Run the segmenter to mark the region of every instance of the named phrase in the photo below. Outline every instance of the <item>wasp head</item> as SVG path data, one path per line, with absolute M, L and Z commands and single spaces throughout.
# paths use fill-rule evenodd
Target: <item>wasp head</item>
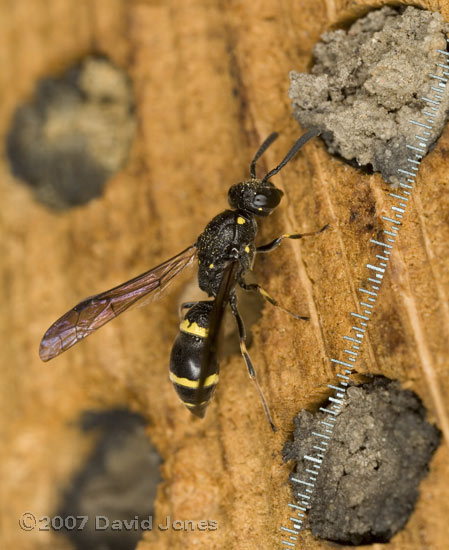
M 304 144 L 312 138 L 320 134 L 320 130 L 316 129 L 311 129 L 300 137 L 293 146 L 278 166 L 273 169 L 266 174 L 263 179 L 256 179 L 256 163 L 260 157 L 266 150 L 277 138 L 278 134 L 274 132 L 268 136 L 258 149 L 250 165 L 250 171 L 251 179 L 234 185 L 230 189 L 228 195 L 228 200 L 231 207 L 254 215 L 266 217 L 278 206 L 283 195 L 282 191 L 274 186 L 269 180 L 273 176 L 277 174 L 296 154 Z
M 278 206 L 283 195 L 282 191 L 274 186 L 271 182 L 257 179 L 242 182 L 234 185 L 229 189 L 228 198 L 229 203 L 232 208 L 241 210 L 258 216 L 267 217 Z

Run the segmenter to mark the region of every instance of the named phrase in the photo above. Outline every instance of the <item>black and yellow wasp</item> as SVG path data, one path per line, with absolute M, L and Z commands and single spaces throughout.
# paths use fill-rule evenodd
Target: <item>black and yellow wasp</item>
M 256 254 L 270 252 L 279 246 L 284 239 L 297 239 L 322 232 L 327 226 L 316 232 L 301 234 L 284 234 L 267 244 L 256 247 L 254 243 L 257 231 L 256 217 L 266 217 L 278 206 L 284 193 L 268 180 L 280 171 L 295 155 L 306 142 L 319 134 L 319 130 L 308 130 L 293 146 L 279 165 L 260 179 L 256 178 L 256 162 L 279 135 L 274 132 L 263 142 L 250 165 L 250 179 L 233 185 L 228 191 L 228 200 L 231 207 L 219 214 L 210 221 L 195 243 L 167 261 L 135 278 L 112 289 L 84 300 L 56 321 L 47 331 L 41 341 L 39 353 L 42 361 L 48 361 L 71 347 L 151 293 L 160 293 L 170 281 L 198 257 L 198 283 L 200 288 L 207 293 L 211 300 L 185 303 L 180 308 L 188 310 L 180 324 L 180 330 L 172 348 L 170 363 L 170 378 L 181 400 L 192 413 L 199 417 L 203 417 L 218 380 L 219 368 L 217 354 L 219 334 L 225 309 L 228 304 L 236 320 L 240 339 L 240 348 L 250 376 L 257 388 L 271 427 L 275 428 L 264 397 L 256 378 L 256 374 L 245 345 L 246 337 L 244 324 L 238 310 L 235 289 L 237 285 L 248 291 L 258 292 L 273 305 L 280 307 L 275 299 L 257 284 L 247 284 L 244 277 L 252 267 Z M 284 310 L 299 319 L 309 319 Z

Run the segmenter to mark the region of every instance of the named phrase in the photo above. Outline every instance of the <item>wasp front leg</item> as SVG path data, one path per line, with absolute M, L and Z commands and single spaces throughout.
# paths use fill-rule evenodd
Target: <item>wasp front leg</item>
M 300 239 L 304 237 L 316 235 L 326 230 L 330 226 L 327 223 L 324 227 L 317 231 L 301 234 L 284 234 L 270 242 L 264 245 L 262 245 L 256 248 L 256 253 L 263 253 L 270 252 L 276 249 L 281 244 L 284 239 Z

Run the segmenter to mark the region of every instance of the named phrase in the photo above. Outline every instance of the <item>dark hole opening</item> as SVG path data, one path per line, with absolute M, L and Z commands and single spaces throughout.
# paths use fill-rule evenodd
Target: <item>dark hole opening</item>
M 86 434 L 94 432 L 97 438 L 93 449 L 82 469 L 74 476 L 69 488 L 65 490 L 61 504 L 54 516 L 62 518 L 62 522 L 56 522 L 52 527 L 56 532 L 69 538 L 77 550 L 130 550 L 134 549 L 144 530 L 151 530 L 157 487 L 161 480 L 159 469 L 161 458 L 145 433 L 145 422 L 142 416 L 123 409 L 104 411 L 86 411 L 81 420 L 81 428 Z
M 44 78 L 37 82 L 34 96 L 27 102 L 18 107 L 14 115 L 6 140 L 6 150 L 13 174 L 30 186 L 37 200 L 56 210 L 60 210 L 85 204 L 92 199 L 101 195 L 108 179 L 119 170 L 126 160 L 135 130 L 133 93 L 127 76 L 103 56 L 88 56 L 60 76 Z

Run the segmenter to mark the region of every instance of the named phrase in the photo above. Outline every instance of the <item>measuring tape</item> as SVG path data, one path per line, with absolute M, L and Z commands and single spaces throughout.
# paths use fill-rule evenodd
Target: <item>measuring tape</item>
M 346 346 L 344 360 L 333 358 L 329 359 L 339 370 L 336 383 L 327 385 L 334 393 L 329 399 L 331 405 L 318 409 L 327 415 L 320 423 L 321 429 L 313 433 L 315 441 L 310 455 L 303 455 L 303 461 L 310 466 L 304 471 L 308 474 L 301 479 L 289 477 L 298 487 L 296 494 L 299 504 L 287 504 L 295 515 L 290 517 L 291 527 L 281 526 L 282 536 L 283 547 L 294 547 L 297 540 L 297 533 L 303 529 L 306 512 L 309 508 L 318 474 L 332 436 L 337 417 L 341 409 L 347 388 L 350 382 L 350 375 L 354 372 L 356 360 L 368 326 L 394 244 L 396 240 L 421 161 L 427 153 L 432 129 L 449 77 L 449 52 L 438 49 L 438 54 L 444 55 L 444 63 L 438 63 L 435 72 L 428 75 L 434 82 L 430 89 L 429 97 L 420 97 L 427 104 L 423 112 L 426 123 L 410 120 L 417 130 L 413 144 L 405 144 L 410 154 L 406 168 L 398 168 L 400 182 L 398 191 L 388 193 L 393 199 L 390 216 L 382 216 L 387 228 L 383 230 L 384 240 L 371 239 L 370 243 L 379 246 L 379 251 L 374 262 L 365 265 L 369 271 L 368 288 L 358 288 L 361 313 L 351 312 L 354 324 L 349 335 L 344 335 L 343 339 Z

